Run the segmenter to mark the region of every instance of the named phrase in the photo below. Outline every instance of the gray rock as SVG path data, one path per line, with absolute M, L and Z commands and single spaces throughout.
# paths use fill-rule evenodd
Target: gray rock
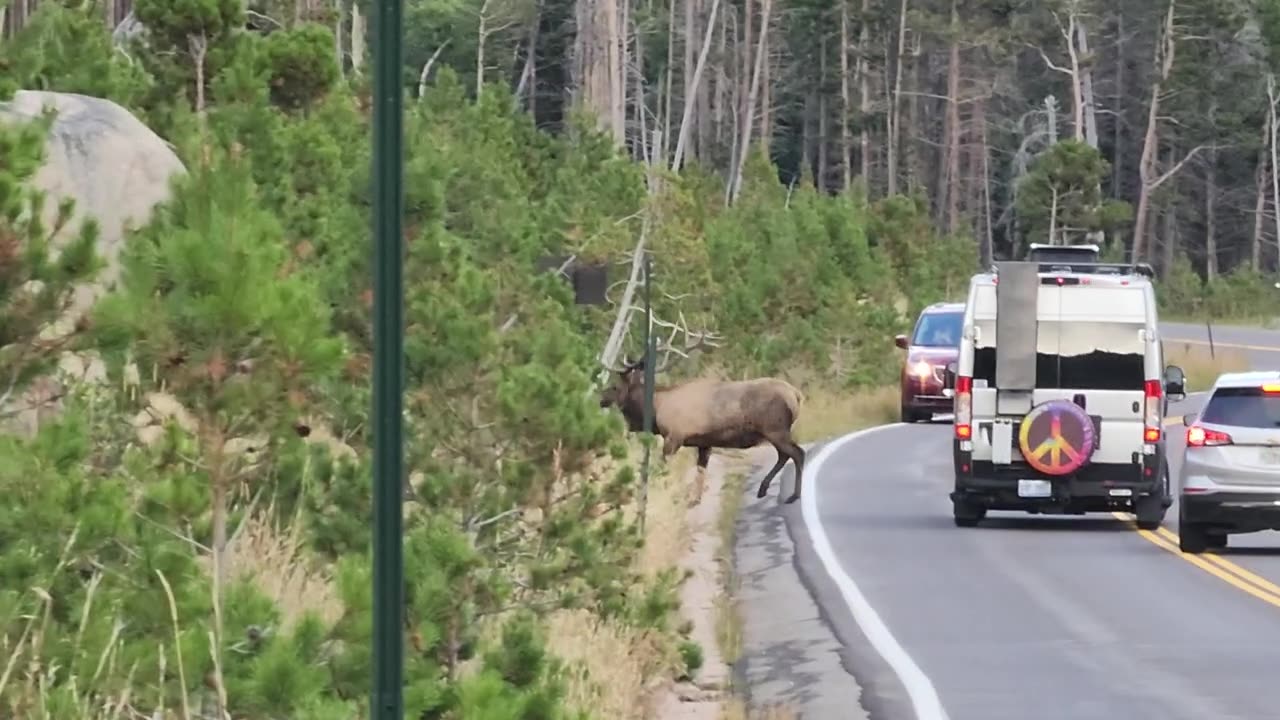
M 50 242 L 55 252 L 79 232 L 86 218 L 93 218 L 99 224 L 98 254 L 106 261 L 102 273 L 77 291 L 66 313 L 42 334 L 47 338 L 62 336 L 120 276 L 119 256 L 129 230 L 147 224 L 156 205 L 171 198 L 171 178 L 187 171 L 170 145 L 120 105 L 105 99 L 77 94 L 41 91 L 18 91 L 10 102 L 0 102 L 0 122 L 11 124 L 38 118 L 47 106 L 58 113 L 49 132 L 45 162 L 31 181 L 33 186 L 47 193 L 43 213 L 46 227 L 52 227 L 60 202 L 67 197 L 76 202 L 73 217 Z M 19 419 L 24 431 L 32 431 L 39 414 Z M 27 414 L 34 398 L 15 398 Z M 14 407 L 0 407 L 0 419 L 12 418 Z M 42 395 L 58 394 L 45 387 Z

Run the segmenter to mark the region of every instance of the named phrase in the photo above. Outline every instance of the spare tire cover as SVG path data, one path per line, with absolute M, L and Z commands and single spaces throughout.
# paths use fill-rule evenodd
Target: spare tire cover
M 1095 450 L 1096 442 L 1096 431 L 1092 420 L 1084 410 L 1069 400 L 1061 399 L 1046 402 L 1034 407 L 1022 420 L 1019 430 L 1019 447 L 1025 460 L 1032 468 L 1047 475 L 1060 476 L 1074 473 L 1086 464 Z

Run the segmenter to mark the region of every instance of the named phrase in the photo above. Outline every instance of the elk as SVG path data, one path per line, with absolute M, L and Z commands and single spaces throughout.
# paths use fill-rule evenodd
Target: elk
M 803 393 L 785 381 L 767 377 L 741 381 L 722 381 L 710 379 L 697 379 L 672 386 L 655 385 L 653 432 L 663 437 L 662 457 L 667 458 L 683 447 L 696 448 L 698 475 L 695 504 L 700 501 L 705 483 L 704 477 L 712 449 L 749 449 L 768 441 L 776 450 L 779 458 L 758 486 L 757 498 L 765 497 L 772 481 L 790 459 L 794 461 L 796 478 L 793 494 L 784 502 L 793 503 L 800 498 L 805 451 L 792 437 L 792 429 L 804 400 Z M 626 361 L 621 368 L 609 368 L 618 374 L 615 383 L 601 392 L 600 407 L 619 407 L 630 432 L 642 432 L 644 428 L 644 358 L 634 362 Z M 654 368 L 655 374 L 669 368 L 669 362 Z

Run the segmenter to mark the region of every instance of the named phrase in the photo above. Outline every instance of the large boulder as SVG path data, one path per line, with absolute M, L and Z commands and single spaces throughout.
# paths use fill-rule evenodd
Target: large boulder
M 120 105 L 108 100 L 79 94 L 21 90 L 9 102 L 0 102 L 0 123 L 25 122 L 39 117 L 47 107 L 57 112 L 49 132 L 45 160 L 31 184 L 47 194 L 43 210 L 46 227 L 52 227 L 60 202 L 67 197 L 75 201 L 73 218 L 50 242 L 55 252 L 78 232 L 86 218 L 93 218 L 99 225 L 98 253 L 105 261 L 105 269 L 89 283 L 77 290 L 68 312 L 44 332 L 45 337 L 61 337 L 120 277 L 119 256 L 129 230 L 147 224 L 156 205 L 171 198 L 171 178 L 187 171 L 170 145 Z M 55 411 L 62 384 L 77 374 L 66 366 L 94 365 L 92 358 L 77 360 L 63 357 L 61 377 L 41 378 L 22 396 L 0 404 L 0 418 L 11 432 L 33 433 L 42 418 Z M 89 377 L 99 378 L 101 373 L 88 372 Z
M 0 122 L 22 122 L 38 118 L 47 107 L 58 113 L 49 132 L 45 161 L 31 183 L 48 194 L 43 213 L 49 227 L 55 219 L 59 202 L 66 198 L 75 200 L 75 215 L 51 243 L 55 250 L 78 232 L 85 218 L 92 217 L 99 223 L 100 235 L 98 250 L 107 265 L 101 274 L 78 294 L 73 312 L 81 313 L 119 277 L 119 255 L 128 229 L 148 223 L 155 205 L 171 198 L 171 178 L 187 171 L 170 145 L 125 109 L 109 100 L 79 94 L 19 90 L 9 102 L 0 102 Z

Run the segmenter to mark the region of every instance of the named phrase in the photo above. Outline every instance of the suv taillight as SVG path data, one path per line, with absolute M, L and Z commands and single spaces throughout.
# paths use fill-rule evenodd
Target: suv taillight
M 1226 433 L 1194 425 L 1187 428 L 1186 437 L 1186 444 L 1190 447 L 1199 447 L 1229 445 L 1233 443 L 1232 438 Z
M 972 378 L 967 376 L 957 376 L 955 384 L 954 413 L 954 434 L 957 439 L 966 440 L 971 439 L 972 433 L 971 423 L 972 419 L 971 395 L 972 391 Z
M 1161 434 L 1160 403 L 1162 396 L 1162 383 L 1158 380 L 1147 380 L 1144 384 L 1144 443 L 1154 443 L 1160 440 Z

